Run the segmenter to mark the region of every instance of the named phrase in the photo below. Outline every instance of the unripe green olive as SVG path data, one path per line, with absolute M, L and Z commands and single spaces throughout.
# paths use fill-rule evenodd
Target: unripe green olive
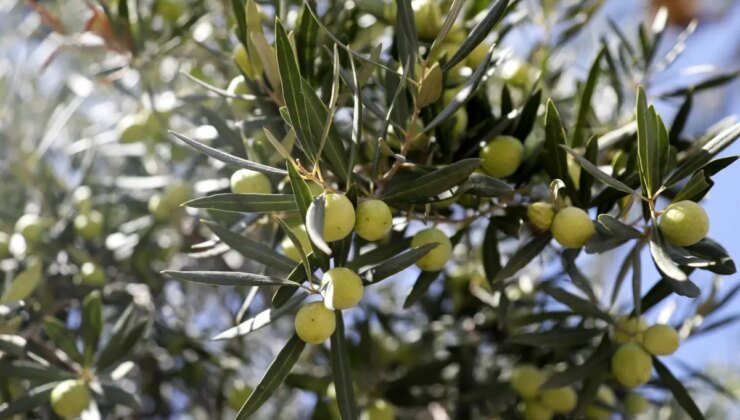
M 416 266 L 424 271 L 437 271 L 441 270 L 449 259 L 452 253 L 452 245 L 450 240 L 444 232 L 435 228 L 427 228 L 416 233 L 411 242 L 411 248 L 417 248 L 426 244 L 433 243 L 439 243 L 436 247 L 432 249 L 425 255 L 416 261 Z
M 240 169 L 232 174 L 230 181 L 231 189 L 234 193 L 253 194 L 270 194 L 272 191 L 272 187 L 269 178 L 263 173 L 247 169 Z
M 543 231 L 550 229 L 555 213 L 552 204 L 544 202 L 536 202 L 529 205 L 527 209 L 527 215 L 530 222 L 536 229 Z
M 336 267 L 325 272 L 322 278 L 322 282 L 324 301 L 325 306 L 329 309 L 347 309 L 356 306 L 362 298 L 364 293 L 364 288 L 361 278 L 353 271 L 344 267 Z
M 551 226 L 551 231 L 556 241 L 566 248 L 578 248 L 586 244 L 595 232 L 595 227 L 593 222 L 587 212 L 577 207 L 568 207 L 557 212 L 553 219 Z
M 91 395 L 88 386 L 82 380 L 74 379 L 70 379 L 61 382 L 55 386 L 50 395 L 51 404 L 54 412 L 59 416 L 65 418 L 77 417 L 88 407 L 91 401 Z
M 610 409 L 597 404 L 589 405 L 585 411 L 586 418 L 590 420 L 608 420 L 611 416 L 611 411 Z M 603 385 L 599 387 L 597 392 L 596 401 L 608 406 L 614 406 L 616 399 L 613 391 L 608 387 Z
M 495 177 L 502 178 L 512 175 L 518 169 L 522 162 L 524 153 L 524 145 L 517 139 L 510 136 L 499 136 L 483 147 L 480 152 L 480 158 L 483 160 L 482 165 L 483 169 L 490 175 Z
M 325 241 L 330 242 L 341 240 L 351 233 L 355 224 L 355 211 L 351 202 L 345 195 L 337 193 L 328 193 L 325 198 L 323 237 Z
M 362 413 L 360 419 L 363 420 L 394 420 L 396 417 L 395 411 L 395 407 L 387 401 L 383 399 L 377 399 L 372 401 L 368 406 Z
M 355 230 L 360 237 L 368 241 L 376 241 L 388 234 L 392 227 L 392 214 L 390 209 L 387 204 L 380 200 L 373 199 L 361 202 L 357 207 L 356 214 Z
M 550 409 L 545 405 L 535 400 L 524 401 L 523 416 L 525 420 L 549 420 L 554 416 L 553 410 Z
M 440 6 L 435 0 L 421 0 L 413 3 L 415 24 L 419 38 L 423 40 L 431 41 L 435 39 L 441 28 L 442 24 L 442 14 Z
M 303 305 L 296 314 L 295 323 L 295 329 L 298 336 L 307 343 L 312 344 L 319 344 L 323 342 L 334 333 L 336 326 L 336 321 L 334 311 L 327 309 L 322 302 L 317 301 Z
M 80 212 L 85 213 L 89 212 L 92 208 L 92 190 L 89 186 L 83 185 L 76 188 L 72 193 L 73 202 L 74 202 Z
M 661 231 L 667 240 L 676 245 L 681 246 L 689 246 L 698 242 L 707 235 L 709 228 L 709 220 L 707 215 L 703 208 L 698 204 L 689 200 L 683 200 L 669 205 L 664 211 L 661 217 L 659 226 Z
M 157 193 L 150 197 L 148 204 L 148 209 L 150 213 L 154 216 L 155 220 L 160 221 L 164 221 L 168 220 L 174 210 L 168 201 L 164 199 L 162 195 Z
M 631 388 L 646 384 L 650 380 L 653 364 L 651 356 L 639 345 L 634 343 L 627 343 L 620 346 L 611 358 L 611 370 L 617 381 L 627 388 Z
M 644 332 L 648 326 L 644 319 L 640 317 L 623 316 L 616 320 L 613 330 L 613 339 L 619 343 L 627 343 L 634 342 L 638 343 L 642 342 Z
M 44 228 L 44 224 L 42 220 L 39 216 L 32 214 L 27 214 L 20 217 L 15 224 L 15 231 L 21 234 L 28 244 L 36 244 L 41 240 Z
M 645 330 L 642 341 L 643 347 L 650 353 L 654 355 L 669 355 L 674 353 L 679 347 L 680 339 L 676 330 L 671 326 L 664 324 L 655 324 Z
M 539 369 L 536 366 L 528 364 L 521 364 L 514 367 L 511 374 L 510 383 L 512 389 L 524 399 L 531 399 L 538 395 L 540 391 L 539 388 L 545 382 L 546 378 L 545 374 Z
M 7 258 L 10 254 L 9 250 L 10 246 L 10 239 L 9 235 L 4 232 L 0 232 L 0 259 L 2 259 Z
M 227 402 L 230 408 L 238 412 L 252 393 L 253 389 L 240 380 L 235 380 L 227 394 Z
M 99 212 L 93 210 L 85 214 L 80 214 L 75 217 L 73 222 L 76 233 L 81 237 L 87 240 L 93 240 L 100 237 L 103 232 L 103 215 Z
M 292 228 L 292 232 L 299 242 L 304 252 L 308 255 L 312 250 L 311 243 L 304 224 L 302 224 Z M 281 245 L 286 256 L 297 262 L 302 260 L 299 250 L 290 238 L 286 235 L 281 242 Z
M 183 181 L 179 181 L 174 183 L 167 187 L 165 191 L 165 197 L 166 199 L 172 207 L 177 207 L 184 203 L 188 201 L 192 198 L 193 192 L 191 185 Z
M 567 413 L 573 410 L 577 403 L 577 395 L 573 388 L 569 387 L 560 387 L 562 388 L 547 389 L 542 391 L 540 399 L 543 405 L 544 405 L 556 413 Z
M 94 263 L 90 261 L 83 263 L 80 269 L 81 279 L 82 283 L 86 285 L 93 286 L 100 286 L 104 285 L 106 280 L 105 275 L 103 269 Z
M 649 403 L 647 399 L 638 393 L 631 392 L 626 395 L 624 402 L 625 408 L 628 414 L 632 416 L 636 416 L 643 413 L 647 411 L 649 407 Z

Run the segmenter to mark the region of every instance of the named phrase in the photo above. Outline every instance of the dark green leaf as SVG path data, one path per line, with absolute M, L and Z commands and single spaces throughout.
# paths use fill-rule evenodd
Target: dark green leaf
M 466 193 L 481 197 L 498 197 L 513 193 L 514 189 L 511 185 L 497 178 L 474 172 L 470 174 L 470 175 L 467 181 L 464 185 Z
M 721 245 L 709 238 L 705 238 L 695 244 L 684 248 L 692 255 L 711 262 L 712 263 L 702 268 L 704 268 L 714 273 L 724 275 L 736 274 L 736 267 L 734 262 L 725 249 Z
M 597 179 L 598 179 L 605 184 L 617 190 L 630 194 L 634 194 L 637 193 L 633 189 L 602 171 L 587 159 L 580 155 L 572 149 L 564 145 L 559 145 L 577 160 L 581 167 L 587 171 Z
M 681 381 L 677 379 L 663 363 L 657 358 L 653 356 L 653 363 L 662 385 L 669 389 L 678 403 L 693 420 L 703 420 L 704 417 L 701 411 L 693 400 Z
M 657 171 L 659 167 L 660 158 L 659 153 L 658 135 L 655 124 L 652 108 L 648 108 L 647 98 L 643 87 L 638 88 L 636 111 L 637 118 L 638 156 L 638 167 L 645 196 L 652 197 L 656 191 L 660 175 Z
M 298 287 L 300 285 L 294 281 L 262 275 L 249 273 L 225 271 L 173 271 L 168 270 L 160 272 L 165 276 L 175 279 L 210 285 L 227 286 L 270 286 L 274 285 Z
M 664 238 L 658 229 L 653 229 L 650 240 L 650 248 L 652 257 L 656 267 L 663 277 L 670 285 L 673 291 L 680 295 L 690 297 L 695 297 L 700 294 L 700 290 L 688 277 L 672 260 L 667 250 L 667 245 Z
M 240 212 L 244 213 L 259 212 L 257 213 L 296 211 L 297 209 L 293 194 L 253 194 L 221 193 L 191 200 L 182 205 L 195 208 L 212 209 L 231 212 Z
M 70 331 L 64 323 L 53 317 L 44 317 L 44 331 L 49 338 L 55 343 L 57 347 L 63 351 L 73 360 L 81 364 L 84 362 L 83 356 L 79 351 L 76 344 L 74 334 L 70 332 Z
M 245 420 L 249 418 L 271 397 L 282 382 L 283 382 L 307 344 L 294 334 L 283 349 L 278 354 L 255 389 L 241 408 L 236 416 L 236 420 Z
M 679 191 L 673 199 L 672 202 L 687 200 L 697 201 L 702 198 L 714 183 L 705 175 L 704 171 L 700 170 L 694 174 L 687 184 Z
M 684 101 L 678 111 L 674 119 L 670 129 L 669 138 L 670 143 L 673 144 L 677 141 L 684 128 L 691 110 L 693 101 L 693 97 L 692 93 L 688 93 Z
M 720 132 L 705 144 L 704 144 L 700 150 L 690 155 L 663 184 L 665 188 L 669 187 L 692 174 L 709 163 L 713 156 L 719 153 L 734 142 L 740 135 L 740 123 L 736 123 Z
M 112 329 L 110 338 L 106 344 L 97 355 L 97 359 L 95 365 L 98 371 L 103 371 L 122 358 L 129 356 L 132 349 L 143 334 L 147 325 L 147 320 L 140 316 L 135 308 L 135 304 L 131 303 L 117 320 Z
M 63 370 L 57 367 L 50 365 L 45 365 L 29 360 L 18 360 L 6 361 L 0 360 L 0 370 L 4 376 L 33 381 L 49 382 L 60 381 L 68 379 L 72 379 L 76 377 L 75 373 Z
M 213 337 L 212 340 L 220 340 L 229 339 L 247 334 L 262 328 L 270 324 L 284 315 L 294 311 L 309 294 L 300 291 L 299 293 L 291 297 L 288 301 L 274 309 L 270 308 L 266 309 L 252 317 L 231 328 L 220 333 Z M 302 268 L 300 271 L 303 272 Z
M 236 233 L 228 229 L 213 222 L 207 221 L 203 221 L 211 230 L 213 233 L 232 249 L 238 252 L 246 258 L 253 260 L 283 273 L 289 273 L 294 269 L 295 265 L 294 261 L 262 243 L 252 240 L 245 236 Z
M 485 232 L 484 238 L 481 251 L 482 255 L 481 256 L 485 275 L 488 282 L 492 285 L 493 283 L 493 279 L 495 279 L 502 267 L 500 253 L 498 249 L 498 241 L 496 236 L 498 231 L 497 227 L 493 220 L 490 220 Z
M 443 67 L 445 71 L 449 70 L 468 56 L 490 33 L 493 28 L 503 15 L 510 0 L 495 0 L 481 22 L 474 27 L 466 39 L 460 46 L 458 50 Z M 489 60 L 483 60 L 486 62 Z
M 570 146 L 575 148 L 584 146 L 584 138 L 583 131 L 586 126 L 588 116 L 591 112 L 591 101 L 600 72 L 601 61 L 605 54 L 606 47 L 602 46 L 590 69 L 586 82 L 581 95 L 578 110 L 576 123 L 571 134 Z
M 560 116 L 552 100 L 548 100 L 545 116 L 545 137 L 543 158 L 543 162 L 546 171 L 552 179 L 559 179 L 565 183 L 568 193 L 571 197 L 575 196 L 575 188 L 568 172 L 565 147 L 565 134 Z
M 385 201 L 389 202 L 410 203 L 427 202 L 439 194 L 449 190 L 465 181 L 480 165 L 481 159 L 464 159 L 423 175 L 412 182 L 398 182 L 389 186 L 380 197 Z
M 331 360 L 332 376 L 336 392 L 337 405 L 342 419 L 357 419 L 359 415 L 354 393 L 352 375 L 351 371 L 347 345 L 344 332 L 344 323 L 341 311 L 335 311 L 336 323 L 336 329 L 334 333 L 331 337 Z
M 414 13 L 410 0 L 395 0 L 397 7 L 396 27 L 395 34 L 396 38 L 395 40 L 398 50 L 399 58 L 400 62 L 407 63 L 411 70 L 411 74 L 413 74 L 413 68 L 416 62 L 416 58 L 418 51 L 418 36 L 416 27 Z
M 601 329 L 593 328 L 571 328 L 569 329 L 562 329 L 547 331 L 528 333 L 524 333 L 516 335 L 510 336 L 508 340 L 512 343 L 533 346 L 560 347 L 566 347 L 586 344 L 596 336 L 605 332 Z
M 141 410 L 141 401 L 137 394 L 133 394 L 129 391 L 123 389 L 115 385 L 109 384 L 100 384 L 103 391 L 103 397 L 105 401 L 112 405 L 119 404 L 130 408 L 134 410 Z
M 596 306 L 590 301 L 577 296 L 561 288 L 548 285 L 542 287 L 545 292 L 559 302 L 567 306 L 576 313 L 586 316 L 599 318 L 608 322 L 611 322 L 611 317 L 606 313 Z
M 608 214 L 602 214 L 597 217 L 596 227 L 599 232 L 622 239 L 640 239 L 643 237 L 643 233 L 633 227 L 622 222 L 618 219 Z
M 404 301 L 403 308 L 407 309 L 409 308 L 422 299 L 431 285 L 440 275 L 441 271 L 421 271 L 414 284 L 411 290 Z
M 489 66 L 493 51 L 489 51 L 479 66 L 473 73 L 465 84 L 458 92 L 449 104 L 427 124 L 426 124 L 422 133 L 428 132 L 446 121 L 451 116 L 465 103 L 474 95 L 481 83 Z
M 81 333 L 84 345 L 84 358 L 86 367 L 92 364 L 102 331 L 104 322 L 103 317 L 103 305 L 101 295 L 99 291 L 91 292 L 84 300 L 82 310 Z
M 740 70 L 735 70 L 717 74 L 702 81 L 688 86 L 667 91 L 657 95 L 662 98 L 666 98 L 686 95 L 686 94 L 716 87 L 723 85 L 733 80 L 740 75 Z
M 427 254 L 431 250 L 438 246 L 438 243 L 429 243 L 402 253 L 392 257 L 378 265 L 360 274 L 366 280 L 367 284 L 374 284 L 403 270 L 415 263 L 419 259 Z
M 522 108 L 521 112 L 518 116 L 516 126 L 512 135 L 522 141 L 525 141 L 527 137 L 531 132 L 535 123 L 541 103 L 541 99 L 542 93 L 541 89 L 537 89 L 531 94 Z
M 249 169 L 269 175 L 287 175 L 286 171 L 243 159 L 239 157 L 232 155 L 210 147 L 176 132 L 170 131 L 171 135 L 172 134 L 192 148 L 208 156 L 232 166 L 239 168 Z
M 549 243 L 552 237 L 550 233 L 548 232 L 538 236 L 534 237 L 528 242 L 519 248 L 511 257 L 504 266 L 496 275 L 491 282 L 495 284 L 514 276 L 520 270 L 530 263 L 534 258 L 538 256 Z

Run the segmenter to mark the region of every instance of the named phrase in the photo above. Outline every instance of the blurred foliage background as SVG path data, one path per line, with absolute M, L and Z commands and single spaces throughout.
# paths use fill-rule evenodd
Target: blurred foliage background
M 267 165 L 282 162 L 259 129 L 281 118 L 248 101 L 222 95 L 212 87 L 235 93 L 240 72 L 231 55 L 238 44 L 231 2 L 225 0 L 41 1 L 0 0 L 0 217 L 0 232 L 7 234 L 8 250 L 0 259 L 3 282 L 0 292 L 0 412 L 16 402 L 16 414 L 47 418 L 54 415 L 47 402 L 52 382 L 95 374 L 99 388 L 87 418 L 232 418 L 294 328 L 288 316 L 249 336 L 213 341 L 214 337 L 269 307 L 272 293 L 247 287 L 216 288 L 163 277 L 163 269 L 228 270 L 258 272 L 264 267 L 229 248 L 200 223 L 204 211 L 179 205 L 186 200 L 228 190 L 231 168 L 192 151 L 167 132 L 172 130 L 218 149 L 236 150 Z M 506 110 L 536 115 L 542 98 L 552 98 L 569 121 L 582 90 L 594 57 L 603 47 L 609 56 L 593 105 L 594 133 L 606 134 L 631 122 L 636 88 L 640 84 L 667 120 L 679 117 L 688 91 L 694 92 L 694 110 L 681 137 L 684 146 L 732 124 L 725 117 L 736 112 L 738 37 L 726 36 L 728 54 L 718 66 L 677 71 L 669 66 L 692 30 L 692 18 L 709 25 L 726 12 L 738 26 L 738 7 L 731 1 L 672 11 L 665 41 L 656 45 L 652 64 L 628 56 L 641 42 L 638 24 L 645 19 L 649 28 L 660 1 L 622 9 L 619 1 L 515 1 L 489 42 L 497 44 L 496 69 L 481 87 L 482 99 L 467 103 L 467 119 L 495 131 L 487 119 Z M 506 337 L 532 314 L 563 307 L 535 292 L 538 279 L 556 277 L 546 255 L 520 272 L 506 299 L 510 301 L 509 322 L 496 318 L 477 258 L 470 258 L 486 226 L 476 224 L 477 235 L 460 242 L 445 274 L 409 309 L 404 303 L 417 275 L 405 272 L 377 287 L 348 318 L 349 358 L 361 403 L 384 399 L 396 406 L 398 418 L 469 418 L 512 399 L 507 386 L 474 387 L 478 368 L 499 375 L 510 369 L 519 353 L 547 359 L 529 347 L 503 343 Z M 711 350 L 735 354 L 718 365 L 706 364 L 703 350 L 683 354 L 668 361 L 708 418 L 736 418 L 740 381 L 737 334 L 729 334 Z M 338 418 L 327 348 L 311 347 L 257 418 Z M 702 297 L 690 303 L 671 299 L 661 303 L 652 317 L 678 326 L 684 338 L 700 342 L 716 330 L 737 332 L 737 314 L 726 310 L 738 303 L 736 276 L 709 276 L 701 279 Z M 369 53 L 382 42 L 384 60 L 393 41 L 390 2 L 315 2 L 325 24 L 354 50 Z M 582 266 L 602 302 L 608 301 L 623 252 L 590 260 Z M 210 209 L 206 218 L 222 224 L 248 226 L 249 235 L 271 246 L 279 242 L 269 222 L 255 223 L 252 217 Z M 649 386 L 646 395 L 654 404 L 645 418 L 682 418 L 686 416 L 663 386 Z M 260 2 L 265 28 L 272 28 L 275 15 L 295 28 L 302 2 Z M 20 235 L 17 220 L 35 214 L 42 233 L 35 243 Z M 464 12 L 469 31 L 489 6 L 489 1 L 468 1 Z M 337 113 L 335 126 L 344 134 L 351 131 L 350 97 Z M 327 74 L 316 73 L 314 80 L 331 87 L 331 62 L 319 47 Z M 610 308 L 615 312 L 630 310 L 631 294 L 625 290 Z M 444 132 L 472 144 L 480 140 L 448 125 Z M 456 87 L 470 77 L 476 66 L 461 62 Z M 531 122 L 525 138 L 543 137 L 544 127 L 540 120 Z M 519 242 L 502 243 L 501 254 L 511 255 Z M 724 243 L 730 255 L 738 255 L 740 242 Z M 727 95 L 709 116 L 706 110 L 722 93 Z M 731 184 L 734 170 L 715 180 Z M 129 15 L 129 26 L 116 19 Z

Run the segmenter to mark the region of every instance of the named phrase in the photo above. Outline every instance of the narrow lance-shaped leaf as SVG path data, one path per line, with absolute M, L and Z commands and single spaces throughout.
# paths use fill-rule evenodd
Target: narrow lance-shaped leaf
M 290 280 L 250 273 L 225 271 L 176 271 L 164 270 L 161 274 L 171 278 L 209 285 L 228 286 L 270 286 L 275 285 L 299 287 L 299 284 Z
M 664 183 L 664 188 L 667 188 L 697 171 L 705 165 L 716 155 L 732 144 L 740 135 L 740 123 L 736 123 L 720 132 L 703 146 L 699 151 L 690 155 Z
M 550 233 L 548 232 L 535 237 L 521 247 L 514 253 L 501 270 L 500 269 L 492 281 L 493 285 L 513 276 L 533 260 L 536 256 L 540 255 L 542 251 L 549 243 L 552 237 Z
M 295 264 L 291 259 L 279 253 L 272 248 L 241 235 L 230 230 L 213 222 L 207 221 L 202 222 L 207 225 L 216 236 L 218 237 L 232 249 L 238 252 L 245 257 L 270 267 L 283 273 L 290 273 L 293 269 Z
M 431 131 L 444 122 L 453 114 L 465 103 L 470 99 L 477 90 L 483 80 L 490 63 L 492 55 L 492 46 L 491 49 L 465 84 L 454 97 L 450 103 L 425 126 L 422 133 Z
M 303 266 L 306 272 L 306 278 L 310 279 L 313 271 L 311 267 L 307 253 L 300 241 L 292 231 L 290 227 L 281 219 L 277 219 L 284 233 L 289 239 L 296 248 L 299 253 L 301 260 Z
M 299 142 L 311 160 L 315 162 L 317 147 L 313 138 L 307 109 L 308 105 L 304 96 L 300 72 L 295 56 L 286 31 L 279 19 L 276 19 L 275 30 L 275 42 L 278 65 L 283 92 L 283 96 L 290 119 L 290 123 L 296 132 Z
M 566 153 L 564 148 L 565 144 L 565 133 L 560 116 L 551 98 L 547 103 L 547 107 L 545 115 L 545 136 L 543 162 L 546 171 L 551 178 L 560 180 L 566 185 L 566 190 L 571 197 L 577 197 L 575 194 L 575 187 L 567 169 Z
M 103 324 L 102 303 L 100 292 L 96 291 L 89 294 L 83 301 L 81 330 L 84 346 L 84 357 L 86 365 L 91 365 L 98 346 L 98 342 L 102 333 Z
M 441 271 L 420 271 L 419 276 L 418 276 L 404 302 L 403 306 L 404 310 L 409 308 L 422 299 L 431 285 L 440 275 Z
M 693 420 L 703 420 L 704 416 L 684 386 L 658 358 L 653 357 L 653 363 L 660 379 L 660 382 L 668 389 L 669 389 L 678 403 Z
M 510 336 L 508 340 L 512 343 L 533 346 L 554 347 L 552 348 L 582 345 L 588 342 L 596 336 L 605 332 L 601 329 L 593 328 L 568 328 L 566 329 L 561 329 L 521 334 Z
M 606 47 L 602 46 L 595 59 L 591 67 L 584 87 L 580 99 L 577 116 L 576 123 L 571 134 L 570 145 L 575 148 L 580 147 L 584 145 L 584 137 L 583 132 L 586 126 L 587 119 L 591 111 L 591 101 L 600 72 L 601 61 L 605 54 Z
M 305 292 L 299 292 L 284 303 L 276 308 L 268 308 L 262 311 L 250 318 L 245 320 L 237 325 L 222 332 L 213 337 L 212 340 L 223 340 L 245 335 L 260 329 L 270 324 L 285 315 L 294 311 L 309 294 Z
M 249 169 L 269 175 L 286 175 L 287 171 L 250 161 L 224 152 L 213 148 L 176 132 L 170 131 L 170 133 L 194 149 L 208 156 L 232 166 L 239 168 Z
M 482 254 L 481 256 L 485 275 L 488 282 L 492 285 L 494 279 L 498 274 L 502 267 L 500 254 L 498 248 L 498 241 L 496 236 L 498 231 L 495 223 L 491 219 L 486 229 L 482 246 Z
M 637 193 L 633 189 L 602 171 L 592 163 L 572 149 L 564 145 L 560 145 L 562 148 L 575 158 L 582 168 L 605 184 L 613 188 L 626 193 L 633 194 Z
M 276 390 L 283 382 L 300 356 L 306 345 L 307 344 L 294 334 L 284 347 L 278 354 L 255 389 L 241 408 L 236 416 L 236 420 L 245 420 L 249 418 L 273 395 Z
M 671 287 L 675 293 L 683 296 L 692 297 L 698 296 L 700 292 L 699 288 L 694 283 L 690 281 L 688 277 L 671 259 L 668 253 L 665 240 L 659 230 L 654 228 L 651 235 L 650 242 L 650 248 L 653 260 L 658 270 Z
M 25 395 L 10 402 L 6 402 L 0 405 L 0 418 L 9 418 L 29 412 L 48 403 L 51 392 L 57 384 L 57 382 L 51 382 L 33 388 Z
M 655 125 L 653 114 L 648 107 L 646 95 L 643 87 L 638 88 L 636 111 L 637 118 L 638 162 L 638 167 L 644 192 L 647 197 L 652 197 L 656 191 L 660 175 L 658 171 L 660 159 L 658 145 L 657 131 Z
M 336 328 L 334 333 L 331 337 L 331 352 L 330 354 L 332 373 L 336 394 L 337 403 L 341 417 L 344 419 L 357 419 L 359 415 L 354 393 L 352 375 L 344 329 L 344 323 L 341 311 L 335 311 L 336 323 Z
M 388 187 L 381 197 L 384 201 L 409 203 L 420 202 L 426 202 L 437 195 L 459 185 L 480 166 L 481 159 L 465 159 L 446 166 L 420 177 L 411 183 L 407 182 L 399 183 Z
M 374 284 L 401 271 L 410 266 L 438 245 L 438 242 L 425 244 L 416 248 L 411 249 L 407 251 L 390 258 L 384 262 L 360 274 L 367 282 L 367 284 Z
M 449 70 L 468 56 L 490 33 L 493 28 L 505 13 L 509 0 L 495 0 L 486 14 L 483 20 L 471 30 L 470 34 L 460 46 L 457 51 L 444 66 L 445 71 Z
M 252 213 L 287 212 L 297 210 L 296 204 L 292 194 L 252 194 L 222 193 L 194 199 L 182 204 L 188 207 L 219 210 L 229 212 Z
M 415 63 L 417 62 L 418 46 L 418 36 L 415 21 L 414 12 L 410 0 L 395 0 L 397 8 L 396 28 L 395 33 L 397 46 L 399 54 L 400 61 L 408 63 L 413 75 Z

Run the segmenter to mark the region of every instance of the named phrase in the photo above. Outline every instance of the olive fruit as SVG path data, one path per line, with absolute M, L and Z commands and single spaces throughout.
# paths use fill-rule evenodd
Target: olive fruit
M 587 212 L 577 207 L 566 207 L 555 214 L 550 228 L 554 239 L 564 247 L 569 248 L 578 248 L 586 244 L 587 242 L 595 232 L 595 227 L 593 222 Z
M 334 311 L 326 308 L 323 302 L 317 301 L 303 305 L 299 310 L 296 315 L 294 323 L 297 335 L 305 342 L 311 344 L 320 344 L 328 338 L 334 333 L 336 326 L 336 321 Z
M 417 248 L 426 244 L 433 243 L 438 243 L 438 245 L 430 250 L 427 254 L 417 260 L 416 263 L 417 267 L 424 271 L 438 271 L 442 269 L 451 256 L 452 250 L 452 245 L 450 240 L 445 233 L 438 229 L 434 228 L 427 228 L 416 233 L 411 242 L 411 248 Z
M 374 199 L 363 201 L 357 206 L 356 211 L 355 232 L 362 238 L 368 241 L 376 241 L 386 236 L 392 227 L 392 216 L 390 208 L 383 201 Z
M 659 224 L 660 230 L 668 241 L 679 246 L 689 246 L 698 242 L 707 235 L 709 227 L 709 222 L 708 217 L 704 209 L 698 204 L 692 201 L 684 200 L 669 205 L 662 213 Z
M 322 278 L 322 283 L 325 306 L 329 309 L 347 309 L 356 306 L 362 298 L 364 291 L 362 280 L 354 271 L 344 267 L 336 267 L 325 272 Z
M 506 177 L 516 172 L 522 162 L 524 154 L 524 145 L 517 139 L 510 136 L 498 136 L 482 148 L 479 155 L 482 160 L 482 167 L 489 175 L 500 178 Z

